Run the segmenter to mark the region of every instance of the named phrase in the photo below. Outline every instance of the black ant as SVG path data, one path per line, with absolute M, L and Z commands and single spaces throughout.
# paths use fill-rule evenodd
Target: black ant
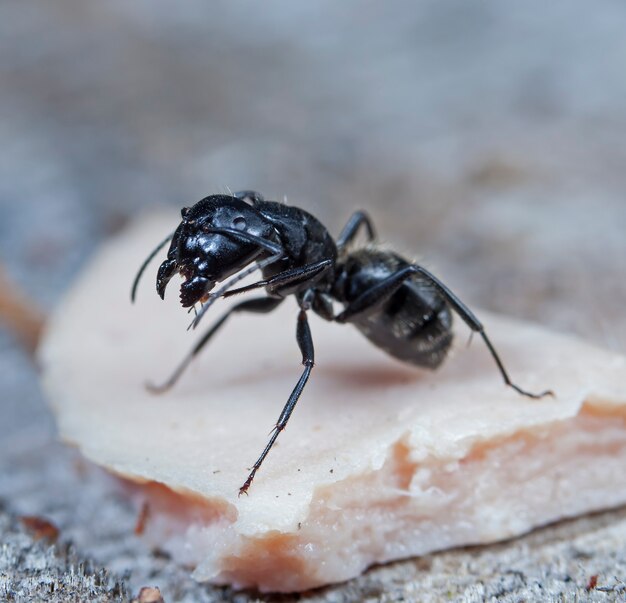
M 473 332 L 479 333 L 492 356 L 505 383 L 522 395 L 538 399 L 553 392 L 529 393 L 513 383 L 481 323 L 467 306 L 440 280 L 423 267 L 407 261 L 394 252 L 376 248 L 373 223 L 364 212 L 358 211 L 352 215 L 336 241 L 316 218 L 302 209 L 271 201 L 254 191 L 242 191 L 231 195 L 212 195 L 181 211 L 182 220 L 177 229 L 154 250 L 140 268 L 133 285 L 131 297 L 134 302 L 138 283 L 149 262 L 171 240 L 167 257 L 157 272 L 156 289 L 162 299 L 170 279 L 178 272 L 185 278 L 179 290 L 181 305 L 191 309 L 199 302 L 203 304 L 190 326 L 195 328 L 215 300 L 262 288 L 266 295 L 241 302 L 231 308 L 207 331 L 164 384 L 150 389 L 159 393 L 172 387 L 191 361 L 232 314 L 239 312 L 270 313 L 289 295 L 295 295 L 299 308 L 296 335 L 304 369 L 273 429 L 268 443 L 251 470 L 238 494 L 246 493 L 263 461 L 288 421 L 314 367 L 314 347 L 307 317 L 309 309 L 329 321 L 353 324 L 374 344 L 397 359 L 434 370 L 443 362 L 452 342 L 452 311 L 456 312 Z M 235 283 L 259 269 L 264 279 L 246 286 L 234 288 Z M 370 242 L 367 246 L 350 250 L 351 244 L 362 229 Z M 333 301 L 343 304 L 343 311 L 335 315 Z M 234 276 L 212 294 L 215 284 Z

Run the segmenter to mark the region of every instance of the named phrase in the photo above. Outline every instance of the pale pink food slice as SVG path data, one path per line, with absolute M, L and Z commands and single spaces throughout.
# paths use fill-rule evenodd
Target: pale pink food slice
M 291 299 L 270 316 L 234 316 L 172 392 L 157 397 L 145 391 L 144 381 L 165 377 L 200 334 L 185 332 L 190 318 L 178 304 L 174 285 L 165 304 L 154 293 L 154 265 L 147 272 L 134 307 L 129 304 L 129 287 L 138 264 L 176 223 L 176 214 L 146 218 L 102 250 L 52 317 L 41 351 L 44 383 L 55 411 L 63 439 L 76 445 L 87 458 L 122 476 L 143 483 L 155 509 L 146 524 L 146 535 L 182 561 L 194 563 L 196 579 L 275 591 L 299 590 L 348 579 L 376 563 L 469 543 L 483 543 L 511 537 L 553 520 L 626 502 L 626 360 L 579 341 L 525 324 L 479 313 L 516 382 L 534 391 L 552 388 L 558 396 L 533 402 L 505 387 L 479 338 L 466 350 L 467 329 L 460 325 L 457 349 L 442 369 L 431 373 L 402 365 L 371 346 L 354 328 L 311 319 L 318 364 L 288 427 L 265 462 L 247 496 L 236 496 L 300 372 L 300 357 L 294 337 L 297 308 Z M 204 328 L 222 312 L 226 304 L 216 303 L 205 320 Z

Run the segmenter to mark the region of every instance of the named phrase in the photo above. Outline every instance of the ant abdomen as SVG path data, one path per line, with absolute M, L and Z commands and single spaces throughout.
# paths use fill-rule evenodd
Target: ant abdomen
M 400 283 L 396 291 L 382 303 L 371 306 L 362 312 L 351 315 L 344 321 L 355 325 L 372 343 L 397 359 L 426 368 L 435 369 L 443 362 L 452 343 L 452 312 L 447 302 L 426 278 L 418 274 L 412 274 Z M 342 258 L 336 283 L 335 295 L 344 303 L 350 305 L 378 287 L 384 287 L 393 275 L 410 268 L 411 264 L 393 252 L 369 246 L 351 252 Z

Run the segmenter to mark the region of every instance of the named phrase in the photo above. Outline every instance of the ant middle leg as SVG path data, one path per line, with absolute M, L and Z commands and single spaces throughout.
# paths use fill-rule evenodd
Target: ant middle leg
M 233 197 L 246 201 L 250 201 L 254 205 L 255 203 L 262 202 L 265 200 L 263 195 L 257 191 L 251 190 L 243 190 L 241 191 L 237 191 L 232 194 Z
M 364 212 L 359 210 L 352 214 L 337 239 L 337 247 L 340 250 L 352 243 L 363 226 L 366 230 L 367 236 L 367 240 L 371 242 L 376 238 L 376 233 L 373 224 L 369 215 Z

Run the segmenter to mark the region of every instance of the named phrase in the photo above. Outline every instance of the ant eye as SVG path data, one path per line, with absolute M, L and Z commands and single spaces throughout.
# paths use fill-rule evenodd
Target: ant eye
M 233 219 L 233 227 L 238 230 L 244 230 L 246 227 L 246 219 L 240 216 Z

